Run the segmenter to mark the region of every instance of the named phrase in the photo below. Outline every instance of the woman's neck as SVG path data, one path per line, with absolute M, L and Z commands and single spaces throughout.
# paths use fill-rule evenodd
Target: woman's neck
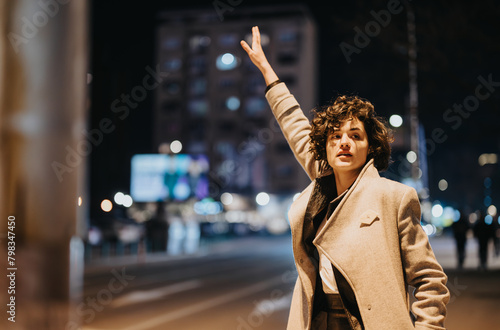
M 354 171 L 349 171 L 345 172 L 343 171 L 339 172 L 334 170 L 336 185 L 337 191 L 337 195 L 341 194 L 349 188 L 355 181 L 359 175 L 361 171 L 361 169 Z

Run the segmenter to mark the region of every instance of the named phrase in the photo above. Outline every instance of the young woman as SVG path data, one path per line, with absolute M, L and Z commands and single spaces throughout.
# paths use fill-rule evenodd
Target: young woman
M 267 84 L 266 98 L 294 154 L 312 181 L 292 205 L 289 214 L 292 233 L 292 243 L 298 277 L 294 290 L 287 329 L 372 329 L 376 330 L 443 329 L 449 292 L 446 286 L 447 277 L 436 260 L 426 235 L 420 225 L 420 204 L 415 189 L 381 177 L 378 172 L 386 169 L 389 161 L 391 136 L 387 128 L 375 114 L 372 103 L 357 97 L 341 96 L 332 104 L 317 112 L 311 124 L 305 117 L 297 102 L 277 76 L 267 60 L 260 43 L 260 34 L 257 27 L 252 27 L 253 38 L 251 47 L 244 41 L 240 42 L 252 61 L 261 71 Z M 413 287 L 415 300 L 411 307 L 409 285 Z

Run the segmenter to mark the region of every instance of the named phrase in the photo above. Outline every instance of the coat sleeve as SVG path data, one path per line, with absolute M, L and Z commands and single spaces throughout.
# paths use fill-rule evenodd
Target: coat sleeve
M 437 261 L 430 245 L 426 234 L 420 224 L 420 203 L 415 189 L 408 189 L 401 200 L 398 217 L 398 222 L 402 262 L 407 283 L 415 288 L 414 295 L 416 299 L 412 307 L 412 312 L 416 316 L 415 329 L 444 329 L 444 322 L 446 315 L 446 305 L 450 299 L 449 291 L 446 286 L 447 278 L 442 268 Z
M 289 145 L 295 156 L 312 181 L 316 178 L 318 171 L 318 165 L 311 152 L 309 152 L 310 144 L 310 139 L 309 135 L 311 128 L 309 121 L 301 109 L 296 99 L 289 91 L 284 83 L 280 83 L 267 90 L 266 97 L 273 113 Z

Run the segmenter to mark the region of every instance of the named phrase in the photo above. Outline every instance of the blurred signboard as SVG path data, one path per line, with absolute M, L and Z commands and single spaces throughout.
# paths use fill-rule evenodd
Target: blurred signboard
M 208 158 L 204 155 L 177 154 L 173 155 L 159 154 L 137 154 L 132 157 L 131 164 L 131 196 L 135 202 L 179 201 L 184 201 L 190 198 L 202 199 L 208 196 L 208 175 L 209 165 Z

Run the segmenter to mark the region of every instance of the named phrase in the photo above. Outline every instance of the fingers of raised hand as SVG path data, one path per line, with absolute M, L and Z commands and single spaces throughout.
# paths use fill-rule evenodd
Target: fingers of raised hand
M 246 41 L 242 40 L 241 39 L 240 43 L 243 49 L 244 49 L 249 55 L 251 51 L 252 53 L 252 49 L 251 48 Z
M 253 40 L 253 44 L 257 46 L 258 45 L 260 46 L 261 41 L 260 32 L 258 26 L 254 26 L 252 29 Z

